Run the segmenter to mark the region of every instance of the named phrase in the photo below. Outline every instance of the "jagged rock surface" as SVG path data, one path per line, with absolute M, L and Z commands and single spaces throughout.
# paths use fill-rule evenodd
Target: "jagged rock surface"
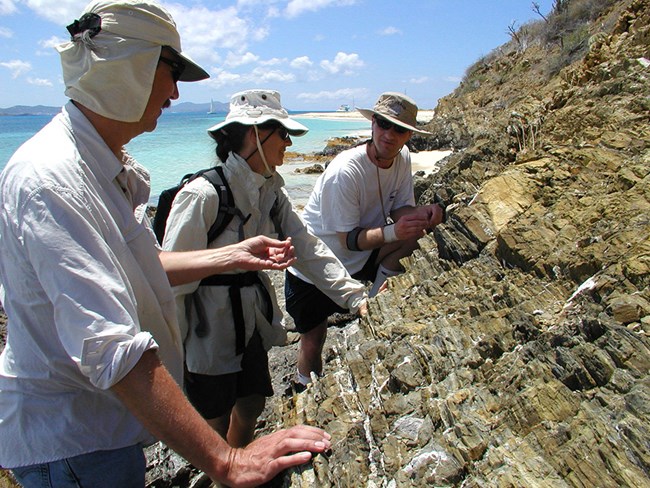
M 526 49 L 507 49 L 481 64 L 455 93 L 440 101 L 431 129 L 438 135 L 433 140 L 458 149 L 422 193 L 421 202 L 441 200 L 449 204 L 447 222 L 421 241 L 421 250 L 405 262 L 407 273 L 390 281 L 389 290 L 372 300 L 368 317 L 340 329 L 330 329 L 324 376 L 303 394 L 274 399 L 266 429 L 306 422 L 323 427 L 334 436 L 331 455 L 317 457 L 310 467 L 290 473 L 279 486 L 464 486 L 642 487 L 650 485 L 650 288 L 650 4 L 649 0 L 599 3 L 605 7 L 589 26 L 586 55 L 550 77 L 543 72 L 549 58 L 562 55 L 561 46 L 531 45 Z
M 269 486 L 307 486 L 634 487 L 648 486 L 650 470 L 650 290 L 650 0 L 599 1 L 600 13 L 582 33 L 586 53 L 561 69 L 553 61 L 574 54 L 570 41 L 503 46 L 493 55 L 477 64 L 455 93 L 441 100 L 429 128 L 436 135 L 430 140 L 413 139 L 413 149 L 456 148 L 438 173 L 417 184 L 421 203 L 439 201 L 447 204 L 448 221 L 421 241 L 421 249 L 405 262 L 407 273 L 389 281 L 389 290 L 371 301 L 368 317 L 329 331 L 323 376 L 304 393 L 273 397 L 265 411 L 260 433 L 303 422 L 324 427 L 334 436 L 332 452 L 273 481 Z M 272 350 L 275 389 L 279 394 L 293 371 L 294 345 Z

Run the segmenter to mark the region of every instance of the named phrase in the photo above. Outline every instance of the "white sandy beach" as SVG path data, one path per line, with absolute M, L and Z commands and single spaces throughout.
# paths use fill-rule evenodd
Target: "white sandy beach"
M 436 150 L 432 151 L 421 151 L 417 153 L 411 152 L 412 169 L 413 173 L 420 171 L 427 173 L 431 172 L 437 169 L 439 161 L 451 154 L 454 151 L 448 150 Z
M 296 115 L 299 118 L 317 118 L 329 120 L 348 120 L 353 119 L 364 120 L 365 118 L 361 113 L 356 110 L 351 111 L 321 112 L 313 112 Z M 429 122 L 434 117 L 434 110 L 418 110 L 417 121 L 421 123 Z

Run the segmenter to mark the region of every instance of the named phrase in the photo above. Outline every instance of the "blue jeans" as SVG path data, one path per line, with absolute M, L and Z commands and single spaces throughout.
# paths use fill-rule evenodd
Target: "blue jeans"
M 25 488 L 128 488 L 144 488 L 146 461 L 141 444 L 120 449 L 105 451 L 98 451 L 52 462 L 21 467 L 12 469 L 12 473 L 18 482 Z

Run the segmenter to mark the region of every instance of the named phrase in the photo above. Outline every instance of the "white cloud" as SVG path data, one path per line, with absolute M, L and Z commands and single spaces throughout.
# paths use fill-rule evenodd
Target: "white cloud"
M 356 4 L 356 0 L 290 0 L 286 8 L 286 15 L 291 18 L 298 16 L 306 12 L 313 12 L 331 6 L 347 6 Z
M 236 67 L 256 62 L 259 60 L 259 56 L 255 55 L 251 52 L 247 52 L 243 54 L 239 53 L 229 52 L 224 63 L 227 67 Z
M 49 80 L 47 79 L 33 78 L 29 77 L 31 78 L 27 78 L 27 82 L 32 85 L 37 86 L 45 86 L 49 87 L 53 86 L 53 83 Z
M 320 65 L 323 69 L 332 74 L 336 74 L 341 73 L 347 75 L 351 74 L 356 70 L 362 68 L 365 64 L 361 59 L 360 61 L 358 54 L 354 53 L 349 54 L 341 52 L 338 52 L 333 61 L 325 60 L 321 61 Z
M 188 7 L 178 4 L 166 4 L 167 8 L 177 23 L 181 38 L 184 52 L 197 59 L 204 59 L 216 62 L 219 58 L 218 50 L 223 49 L 235 50 L 241 52 L 246 50 L 248 41 L 263 39 L 269 32 L 263 28 L 253 30 L 249 22 L 239 16 L 238 10 L 234 7 L 230 7 L 220 10 L 213 10 L 203 7 Z
M 240 83 L 241 79 L 241 75 L 223 70 L 224 69 L 213 69 L 210 73 L 211 77 L 203 83 L 216 88 L 219 88 L 224 86 L 233 84 Z
M 12 79 L 15 79 L 24 74 L 28 72 L 32 69 L 31 63 L 25 61 L 17 60 L 12 60 L 7 62 L 0 62 L 0 66 L 4 67 L 10 70 Z
M 44 48 L 48 49 L 52 49 L 56 46 L 67 41 L 69 39 L 67 38 L 61 38 L 57 36 L 53 36 L 48 39 L 42 40 L 38 42 L 39 45 Z
M 57 54 L 55 47 L 67 41 L 69 38 L 60 38 L 56 36 L 53 36 L 48 39 L 42 40 L 41 39 L 38 43 L 42 50 L 38 50 L 36 54 L 43 56 L 49 56 Z
M 378 32 L 380 35 L 384 36 L 388 36 L 393 35 L 402 34 L 402 31 L 392 26 L 390 26 Z
M 421 84 L 425 83 L 429 81 L 429 78 L 426 76 L 420 76 L 422 77 L 415 78 L 411 78 L 409 81 L 410 83 L 415 84 Z
M 295 75 L 290 73 L 278 70 L 266 70 L 260 67 L 253 70 L 248 76 L 248 81 L 253 82 L 257 82 L 262 84 L 267 83 L 286 83 L 295 81 Z
M 325 100 L 348 100 L 353 99 L 356 97 L 362 97 L 366 95 L 366 89 L 359 88 L 357 89 L 348 88 L 332 91 L 322 91 L 315 93 L 302 93 L 296 96 L 298 99 L 310 101 Z
M 290 66 L 293 68 L 298 69 L 306 69 L 312 66 L 314 64 L 313 63 L 308 56 L 302 56 L 294 59 L 290 62 Z
M 258 63 L 262 66 L 275 66 L 287 63 L 287 59 L 285 58 L 272 58 L 270 59 L 261 61 Z
M 269 0 L 237 0 L 237 5 L 240 7 L 248 7 L 267 4 Z
M 248 84 L 259 86 L 266 84 L 287 83 L 295 82 L 295 75 L 278 70 L 267 70 L 262 67 L 257 67 L 251 71 L 243 74 L 231 72 L 218 68 L 211 70 L 211 78 L 205 82 L 212 87 L 219 88 L 230 85 L 236 85 L 241 89 L 241 85 Z
M 10 29 L 6 28 L 0 26 L 0 37 L 5 38 L 9 38 L 13 37 L 14 32 Z
M 268 18 L 277 18 L 281 17 L 281 12 L 279 8 L 271 6 L 271 7 L 268 8 L 267 15 Z
M 17 2 L 13 0 L 0 0 L 0 15 L 8 15 L 17 12 L 17 8 L 16 6 Z
M 56 23 L 59 25 L 68 25 L 78 18 L 88 3 L 88 0 L 25 0 L 24 3 L 39 16 Z

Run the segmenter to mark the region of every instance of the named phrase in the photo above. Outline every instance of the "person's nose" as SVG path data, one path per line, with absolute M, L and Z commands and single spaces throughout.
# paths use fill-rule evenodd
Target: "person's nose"
M 175 100 L 179 98 L 180 94 L 179 95 L 178 82 L 175 82 L 174 85 L 174 90 L 171 96 L 170 97 L 171 100 Z

